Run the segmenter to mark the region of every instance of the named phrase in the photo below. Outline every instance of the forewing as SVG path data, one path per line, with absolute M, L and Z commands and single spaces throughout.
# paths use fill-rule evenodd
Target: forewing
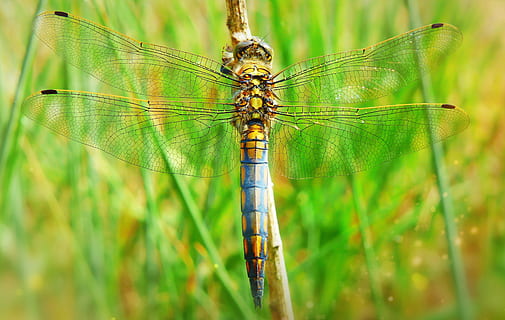
M 45 90 L 26 99 L 23 105 L 23 111 L 28 117 L 60 134 L 82 143 L 105 151 L 116 157 L 129 163 L 156 171 L 208 177 L 222 174 L 232 169 L 238 162 L 238 135 L 230 123 L 232 114 L 229 110 L 234 107 L 225 104 L 195 101 L 175 102 L 159 100 L 142 100 L 87 92 L 60 90 Z
M 275 170 L 290 178 L 306 178 L 328 176 L 345 175 L 361 171 L 411 152 L 427 147 L 432 142 L 438 142 L 465 129 L 469 122 L 468 117 L 462 109 L 448 104 L 408 104 L 377 107 L 360 108 L 326 107 L 311 108 L 310 114 L 307 107 L 280 106 L 278 115 L 273 123 L 270 141 L 272 165 Z
M 462 35 L 456 27 L 448 24 L 432 24 L 405 33 L 367 48 L 317 57 L 287 67 L 275 77 L 276 93 L 281 100 L 298 104 L 319 105 L 338 105 L 363 102 L 390 94 L 417 78 L 444 55 L 454 49 L 461 41 Z
M 35 26 L 35 32 L 42 41 L 71 64 L 92 75 L 103 82 L 117 88 L 150 97 L 161 97 L 174 98 L 189 97 L 196 99 L 228 100 L 235 82 L 220 73 L 221 64 L 205 57 L 174 49 L 138 41 L 82 18 L 63 12 L 53 11 L 40 14 L 37 18 Z

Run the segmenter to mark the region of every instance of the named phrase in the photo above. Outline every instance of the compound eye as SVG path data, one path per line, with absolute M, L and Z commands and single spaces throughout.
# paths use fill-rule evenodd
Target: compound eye
M 272 59 L 273 54 L 273 50 L 267 43 L 262 41 L 261 44 L 262 47 L 264 51 L 265 58 L 269 61 L 273 60 Z
M 252 43 L 252 41 L 243 41 L 239 43 L 238 43 L 235 48 L 234 53 L 236 57 L 237 58 L 241 58 L 243 55 L 245 51 Z

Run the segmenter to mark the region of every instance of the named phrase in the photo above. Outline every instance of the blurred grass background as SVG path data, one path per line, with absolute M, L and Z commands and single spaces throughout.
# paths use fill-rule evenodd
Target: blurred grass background
M 176 177 L 144 171 L 57 135 L 18 114 L 20 100 L 14 101 L 16 89 L 22 98 L 40 89 L 58 88 L 107 92 L 107 86 L 98 86 L 82 72 L 67 65 L 35 38 L 35 52 L 26 60 L 27 76 L 16 88 L 31 33 L 31 25 L 38 3 L 32 0 L 6 0 L 0 8 L 0 135 L 5 157 L 0 172 L 0 319 L 107 319 L 192 319 L 269 318 L 268 308 L 253 310 L 242 254 L 238 171 L 215 179 Z M 295 315 L 300 319 L 395 319 L 455 319 L 460 317 L 437 185 L 428 149 L 349 178 L 342 177 L 296 181 L 274 176 L 275 192 Z M 478 319 L 502 319 L 505 315 L 505 241 L 504 152 L 505 60 L 505 1 L 430 0 L 418 2 L 421 23 L 447 22 L 458 26 L 464 34 L 463 45 L 431 74 L 436 100 L 464 107 L 472 120 L 469 129 L 444 142 L 446 168 L 456 216 L 452 223 L 459 229 L 455 244 L 460 251 L 472 309 Z M 248 1 L 251 32 L 265 39 L 276 51 L 276 70 L 307 57 L 367 46 L 411 29 L 405 1 L 288 1 Z M 41 9 L 69 11 L 140 40 L 170 46 L 220 60 L 222 47 L 229 42 L 225 21 L 225 1 L 54 1 L 47 1 Z M 419 86 L 414 85 L 389 98 L 386 103 L 422 102 Z M 365 261 L 363 231 L 372 247 L 372 261 Z M 363 228 L 363 213 L 370 226 Z

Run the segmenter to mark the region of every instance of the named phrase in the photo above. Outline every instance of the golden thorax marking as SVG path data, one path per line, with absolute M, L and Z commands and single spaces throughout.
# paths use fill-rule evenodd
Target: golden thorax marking
M 263 99 L 260 97 L 255 96 L 250 99 L 250 104 L 252 108 L 256 110 L 260 109 L 263 105 Z

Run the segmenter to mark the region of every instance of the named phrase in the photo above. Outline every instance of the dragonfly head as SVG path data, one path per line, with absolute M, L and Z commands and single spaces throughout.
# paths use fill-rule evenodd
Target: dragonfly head
M 239 42 L 235 47 L 233 54 L 236 61 L 255 60 L 263 63 L 270 66 L 272 61 L 273 53 L 273 49 L 269 45 L 258 38 L 253 38 L 248 40 Z

